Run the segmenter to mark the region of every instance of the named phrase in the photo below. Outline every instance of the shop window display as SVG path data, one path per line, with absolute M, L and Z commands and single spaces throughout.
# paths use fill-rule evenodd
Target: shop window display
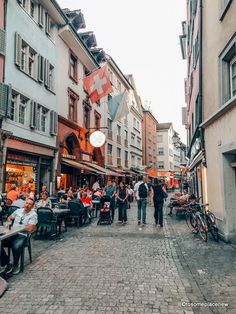
M 12 184 L 15 184 L 18 188 L 20 192 L 25 192 L 27 188 L 30 188 L 32 192 L 35 192 L 36 188 L 36 177 L 37 171 L 35 166 L 29 165 L 28 165 L 7 164 L 6 171 L 6 181 L 5 190 L 8 192 Z

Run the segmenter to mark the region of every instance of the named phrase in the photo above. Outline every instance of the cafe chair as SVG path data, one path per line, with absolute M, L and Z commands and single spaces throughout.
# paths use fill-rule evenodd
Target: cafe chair
M 69 202 L 68 203 L 68 207 L 70 210 L 69 214 L 68 215 L 68 219 L 72 219 L 74 220 L 77 227 L 78 227 L 83 224 L 86 219 L 86 211 L 85 207 L 84 207 L 82 202 L 78 199 L 77 200 L 73 200 Z
M 28 233 L 27 236 L 27 238 L 22 250 L 20 258 L 20 272 L 23 272 L 24 270 L 24 263 L 25 255 L 25 251 L 26 247 L 28 249 L 29 259 L 30 263 L 32 263 L 32 257 L 31 240 L 32 234 Z M 11 247 L 7 247 L 8 249 L 8 253 L 7 253 L 10 261 L 11 257 Z
M 50 236 L 54 234 L 57 236 L 57 219 L 56 219 L 52 210 L 52 209 L 44 207 L 41 207 L 37 209 L 38 221 L 35 236 L 36 239 L 37 237 L 39 229 L 40 231 L 40 235 L 42 236 L 44 231 L 45 235 L 46 235 L 48 229 L 50 232 Z

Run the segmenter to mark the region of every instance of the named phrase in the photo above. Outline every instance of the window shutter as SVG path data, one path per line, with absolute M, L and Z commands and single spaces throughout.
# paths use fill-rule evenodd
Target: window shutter
M 10 83 L 8 86 L 8 96 L 7 107 L 6 112 L 7 118 L 10 118 L 11 112 L 10 113 L 11 108 L 12 94 L 12 87 Z
M 0 117 L 5 117 L 7 112 L 8 103 L 9 93 L 9 89 L 8 85 L 1 83 L 0 84 Z
M 46 59 L 45 58 L 44 65 L 44 83 L 47 88 L 49 85 L 49 61 Z
M 45 15 L 45 30 L 46 34 L 50 35 L 50 33 L 51 19 L 50 17 L 47 12 Z
M 50 114 L 50 134 L 53 136 L 57 135 L 58 121 L 58 116 L 56 112 L 55 111 L 51 111 Z
M 20 35 L 16 32 L 15 35 L 15 64 L 20 67 L 21 57 L 21 53 L 22 39 Z
M 0 30 L 0 54 L 1 54 L 5 55 L 6 49 L 6 34 L 5 30 L 1 29 Z
M 36 111 L 37 103 L 35 101 L 31 100 L 31 104 L 30 117 L 30 128 L 35 129 L 36 127 L 36 119 L 37 119 L 36 115 Z
M 39 82 L 43 82 L 44 80 L 44 60 L 43 56 L 39 55 L 38 56 L 38 80 Z

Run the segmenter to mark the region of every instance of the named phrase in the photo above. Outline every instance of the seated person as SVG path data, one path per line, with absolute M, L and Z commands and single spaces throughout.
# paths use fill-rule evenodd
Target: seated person
M 24 194 L 21 194 L 17 200 L 13 201 L 12 205 L 15 206 L 22 208 L 23 208 L 25 203 L 26 197 L 25 198 Z
M 104 193 L 103 194 L 103 189 L 99 189 L 95 192 L 94 193 L 93 195 L 99 198 L 101 198 L 102 197 Z
M 1 267 L 5 267 L 5 273 L 10 274 L 8 273 L 18 274 L 20 271 L 19 262 L 20 256 L 24 247 L 24 245 L 27 239 L 27 233 L 31 233 L 35 231 L 38 220 L 37 214 L 34 210 L 35 203 L 34 199 L 28 198 L 25 203 L 24 207 L 20 208 L 13 212 L 13 214 L 8 217 L 7 221 L 11 223 L 14 219 L 13 227 L 25 227 L 25 231 L 2 241 L 1 254 Z M 9 258 L 4 249 L 4 247 L 11 247 L 13 254 L 13 261 L 14 259 L 13 265 L 9 264 Z
M 83 192 L 82 195 L 81 199 L 82 203 L 87 204 L 91 206 L 92 198 L 87 195 L 87 193 Z
M 99 211 L 104 212 L 108 212 L 109 210 L 109 203 L 105 202 L 103 205 L 102 209 Z
M 47 197 L 49 197 L 49 193 L 48 192 L 44 192 L 42 193 L 42 197 L 36 204 L 36 206 L 37 208 L 44 207 L 52 208 L 52 204 L 50 199 Z

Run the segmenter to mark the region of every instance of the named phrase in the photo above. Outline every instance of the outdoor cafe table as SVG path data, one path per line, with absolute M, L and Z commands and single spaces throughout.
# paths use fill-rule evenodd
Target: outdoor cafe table
M 59 229 L 59 234 L 61 234 L 62 221 L 64 220 L 65 227 L 65 231 L 67 231 L 67 216 L 70 211 L 70 209 L 66 208 L 68 209 L 53 208 L 52 210 L 58 221 Z
M 2 241 L 15 235 L 19 233 L 19 232 L 23 232 L 25 230 L 25 226 L 13 227 L 9 230 L 9 229 L 3 226 L 0 226 L 0 248 L 1 250 Z M 0 263 L 1 261 L 1 254 L 0 256 Z

